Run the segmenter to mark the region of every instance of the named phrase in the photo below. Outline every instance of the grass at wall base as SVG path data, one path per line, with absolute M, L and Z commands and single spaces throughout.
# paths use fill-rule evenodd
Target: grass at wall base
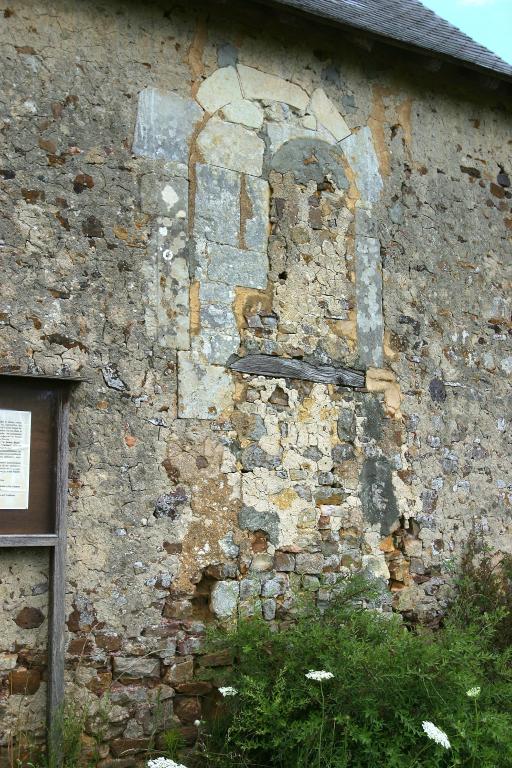
M 214 639 L 214 645 L 231 648 L 235 659 L 234 673 L 228 682 L 238 693 L 225 698 L 217 718 L 204 725 L 203 755 L 197 764 L 214 768 L 266 766 L 270 768 L 417 768 L 512 768 L 512 645 L 502 643 L 505 630 L 512 622 L 511 614 L 503 604 L 511 584 L 505 576 L 495 576 L 489 571 L 494 592 L 491 596 L 490 584 L 460 583 L 462 599 L 455 602 L 442 628 L 435 632 L 419 628 L 408 630 L 397 616 L 365 610 L 356 596 L 372 599 L 372 586 L 359 580 L 351 581 L 326 613 L 305 612 L 294 625 L 275 633 L 263 620 L 243 620 L 235 629 Z M 490 612 L 483 610 L 480 599 L 482 587 L 488 591 Z M 307 676 L 310 670 L 329 674 L 316 676 Z

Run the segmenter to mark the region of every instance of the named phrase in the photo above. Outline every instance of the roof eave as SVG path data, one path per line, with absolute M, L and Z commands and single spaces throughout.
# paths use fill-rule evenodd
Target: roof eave
M 389 36 L 379 34 L 356 24 L 349 24 L 323 13 L 315 13 L 311 10 L 298 7 L 293 0 L 254 0 L 255 4 L 269 6 L 304 19 L 314 19 L 320 24 L 350 32 L 355 30 L 362 35 L 390 46 L 421 54 L 431 59 L 436 59 L 450 64 L 477 72 L 482 75 L 508 83 L 512 83 L 512 66 L 510 74 L 490 67 L 481 66 L 473 62 L 425 47 L 417 45 Z

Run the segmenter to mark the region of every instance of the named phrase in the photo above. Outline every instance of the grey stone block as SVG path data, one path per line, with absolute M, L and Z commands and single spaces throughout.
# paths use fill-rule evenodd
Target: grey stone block
M 321 459 L 323 455 L 321 451 L 315 446 L 309 446 L 304 452 L 304 456 L 309 459 L 316 462 Z
M 309 575 L 304 575 L 302 581 L 303 589 L 307 591 L 312 592 L 319 590 L 320 586 L 320 581 L 317 576 Z
M 240 344 L 240 339 L 238 333 L 222 333 L 217 330 L 202 329 L 200 335 L 193 341 L 193 348 L 198 350 L 210 364 L 221 366 L 225 366 L 230 356 L 238 352 Z
M 356 236 L 359 235 L 365 237 L 378 237 L 378 228 L 376 219 L 372 215 L 371 210 L 360 206 L 357 206 L 355 210 L 355 230 Z
M 172 92 L 163 92 L 153 88 L 146 88 L 139 93 L 137 116 L 132 151 L 136 155 L 149 157 L 160 160 L 170 160 L 184 163 L 188 163 L 189 141 L 195 125 L 202 117 L 203 111 L 194 100 L 182 97 Z
M 301 574 L 317 574 L 322 572 L 324 561 L 323 555 L 320 553 L 301 553 L 296 556 L 296 571 Z
M 277 544 L 279 533 L 279 518 L 276 512 L 266 510 L 262 512 L 257 510 L 250 506 L 244 505 L 241 509 L 238 516 L 240 528 L 245 530 L 254 531 L 262 530 L 269 535 L 269 539 L 272 544 Z
M 199 295 L 200 303 L 205 305 L 214 304 L 232 309 L 235 293 L 233 287 L 222 283 L 210 282 L 201 283 Z
M 351 459 L 354 458 L 354 450 L 352 444 L 343 443 L 337 445 L 332 448 L 331 453 L 332 458 L 334 463 L 338 464 Z
M 339 414 L 337 422 L 337 433 L 340 440 L 350 442 L 354 440 L 356 433 L 354 415 L 352 411 L 346 408 L 342 408 Z
M 240 587 L 238 581 L 219 581 L 212 588 L 210 599 L 210 608 L 217 618 L 225 619 L 230 617 L 236 612 L 240 591 Z
M 218 48 L 217 53 L 217 59 L 219 68 L 230 66 L 235 66 L 238 60 L 238 50 L 235 46 L 230 43 L 226 43 Z
M 198 237 L 203 237 L 207 240 L 228 245 L 238 246 L 240 229 L 240 175 L 233 171 L 207 165 L 197 164 L 196 169 L 196 187 L 194 233 Z
M 180 229 L 186 230 L 188 219 L 188 196 L 189 184 L 187 179 L 172 173 L 173 168 L 178 164 L 168 163 L 163 172 L 155 173 L 148 173 L 143 175 L 140 182 L 141 210 L 152 215 L 168 217 L 167 227 L 171 227 L 174 221 Z
M 161 346 L 171 349 L 187 349 L 189 345 L 189 289 L 190 283 L 188 265 L 186 257 L 186 231 L 174 231 L 160 220 L 156 221 L 145 259 L 141 266 L 145 281 L 145 288 L 147 299 L 144 309 L 145 324 L 148 335 L 158 341 Z
M 209 363 L 224 365 L 229 357 L 238 351 L 240 342 L 239 332 L 233 312 L 233 303 L 235 295 L 233 287 L 220 283 L 202 282 L 200 286 L 200 331 L 199 336 L 193 338 L 193 348 L 200 352 Z
M 312 491 L 310 486 L 301 484 L 297 484 L 293 486 L 293 488 L 299 497 L 307 501 L 312 501 Z
M 245 224 L 245 243 L 247 248 L 253 251 L 258 251 L 266 254 L 267 250 L 269 229 L 269 210 L 270 192 L 268 182 L 262 179 L 246 176 L 245 179 L 245 190 L 250 203 L 251 212 L 251 216 L 246 219 Z
M 263 420 L 261 416 L 255 414 L 254 419 L 254 426 L 250 432 L 248 433 L 248 437 L 253 440 L 258 440 L 262 437 L 267 434 L 267 431 Z
M 393 486 L 392 468 L 388 460 L 383 457 L 370 457 L 365 460 L 360 474 L 361 497 L 364 519 L 372 524 L 379 522 L 382 536 L 388 535 L 394 522 L 399 518 L 399 512 Z
M 361 411 L 364 417 L 363 428 L 365 437 L 376 440 L 380 440 L 382 436 L 384 415 L 382 404 L 375 396 L 375 394 L 371 393 L 363 397 L 361 405 Z
M 356 176 L 356 183 L 362 202 L 370 204 L 377 202 L 382 191 L 383 184 L 379 169 L 379 164 L 373 142 L 371 131 L 368 126 L 364 126 L 358 131 L 353 133 L 339 144 Z
M 257 467 L 262 467 L 268 469 L 274 469 L 278 467 L 280 463 L 280 458 L 277 456 L 272 456 L 265 452 L 258 444 L 252 444 L 243 450 L 241 454 L 241 460 L 244 470 L 251 471 Z
M 261 595 L 264 597 L 275 597 L 284 594 L 288 585 L 288 578 L 281 575 L 277 575 L 264 581 L 262 587 Z
M 393 206 L 389 209 L 389 216 L 392 222 L 398 225 L 402 224 L 404 216 L 404 207 L 400 201 L 396 201 Z
M 240 598 L 244 600 L 253 597 L 259 596 L 261 591 L 261 582 L 260 578 L 256 577 L 243 578 L 240 582 Z
M 337 146 L 330 146 L 325 140 L 297 138 L 287 142 L 276 152 L 271 161 L 271 168 L 281 173 L 293 172 L 296 182 L 303 184 L 313 181 L 320 183 L 324 181 L 325 176 L 329 176 L 338 188 L 344 190 L 348 189 L 349 184 L 343 168 L 343 155 Z
M 233 313 L 231 304 L 226 304 L 214 301 L 209 301 L 204 299 L 201 295 L 200 312 L 201 329 L 206 328 L 212 329 L 227 330 L 236 333 L 237 328 Z
M 266 620 L 271 621 L 275 619 L 277 605 L 275 599 L 267 599 L 262 601 L 262 608 L 263 618 Z
M 228 245 L 208 244 L 207 249 L 208 265 L 207 272 L 208 279 L 217 282 L 221 282 L 228 285 L 264 289 L 267 283 L 268 260 L 266 252 L 246 251 Z
M 183 507 L 189 500 L 188 495 L 184 489 L 179 486 L 174 491 L 162 494 L 156 499 L 153 515 L 158 519 L 166 517 L 175 520 L 179 515 Z
M 358 350 L 359 360 L 362 365 L 368 366 L 383 367 L 383 320 L 382 297 L 382 268 L 379 242 L 376 238 L 362 237 L 356 237 L 356 289 Z
M 143 657 L 114 657 L 114 670 L 117 678 L 149 678 L 158 678 L 160 674 L 160 660 Z
M 206 363 L 197 352 L 178 352 L 178 418 L 215 419 L 231 405 L 234 388 L 231 376 L 227 373 L 223 367 Z

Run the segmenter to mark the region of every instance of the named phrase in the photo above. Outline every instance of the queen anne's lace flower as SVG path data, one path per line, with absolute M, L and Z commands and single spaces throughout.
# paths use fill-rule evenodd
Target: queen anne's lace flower
M 450 749 L 451 747 L 447 734 L 443 731 L 435 726 L 432 722 L 428 721 L 423 721 L 422 724 L 423 729 L 429 738 L 446 749 Z
M 305 675 L 306 678 L 317 681 L 322 681 L 331 679 L 334 677 L 333 673 L 327 671 L 321 670 L 318 671 L 310 670 Z
M 147 764 L 147 768 L 186 768 L 186 766 L 177 763 L 173 760 L 168 758 L 160 757 L 152 760 L 149 760 Z
M 225 697 L 234 696 L 238 694 L 238 693 L 237 689 L 231 686 L 227 686 L 225 687 L 221 687 L 218 689 L 222 696 Z
M 479 696 L 481 691 L 481 687 L 480 686 L 476 686 L 471 688 L 466 692 L 466 695 L 470 698 L 475 698 Z

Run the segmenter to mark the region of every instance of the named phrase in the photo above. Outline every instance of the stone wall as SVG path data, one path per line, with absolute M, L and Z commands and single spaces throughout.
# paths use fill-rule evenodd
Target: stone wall
M 69 698 L 88 701 L 86 752 L 100 734 L 102 766 L 133 764 L 157 732 L 175 724 L 193 741 L 201 712 L 215 705 L 227 658 L 201 652 L 207 621 L 259 614 L 272 623 L 288 617 L 304 591 L 324 606 L 343 577 L 362 568 L 390 586 L 384 608 L 435 624 L 447 603 L 451 573 L 470 530 L 477 530 L 495 551 L 512 550 L 510 462 L 511 196 L 510 90 L 507 85 L 407 52 L 249 7 L 243 19 L 217 6 L 18 2 L 1 7 L 0 190 L 2 281 L 0 371 L 85 376 L 72 401 L 70 451 L 67 681 Z M 39 739 L 44 733 L 45 655 L 48 579 L 45 553 L 2 550 L 0 554 L 0 740 L 4 753 L 17 722 Z M 365 372 L 365 387 L 245 374 L 232 370 L 232 360 L 258 353 Z

